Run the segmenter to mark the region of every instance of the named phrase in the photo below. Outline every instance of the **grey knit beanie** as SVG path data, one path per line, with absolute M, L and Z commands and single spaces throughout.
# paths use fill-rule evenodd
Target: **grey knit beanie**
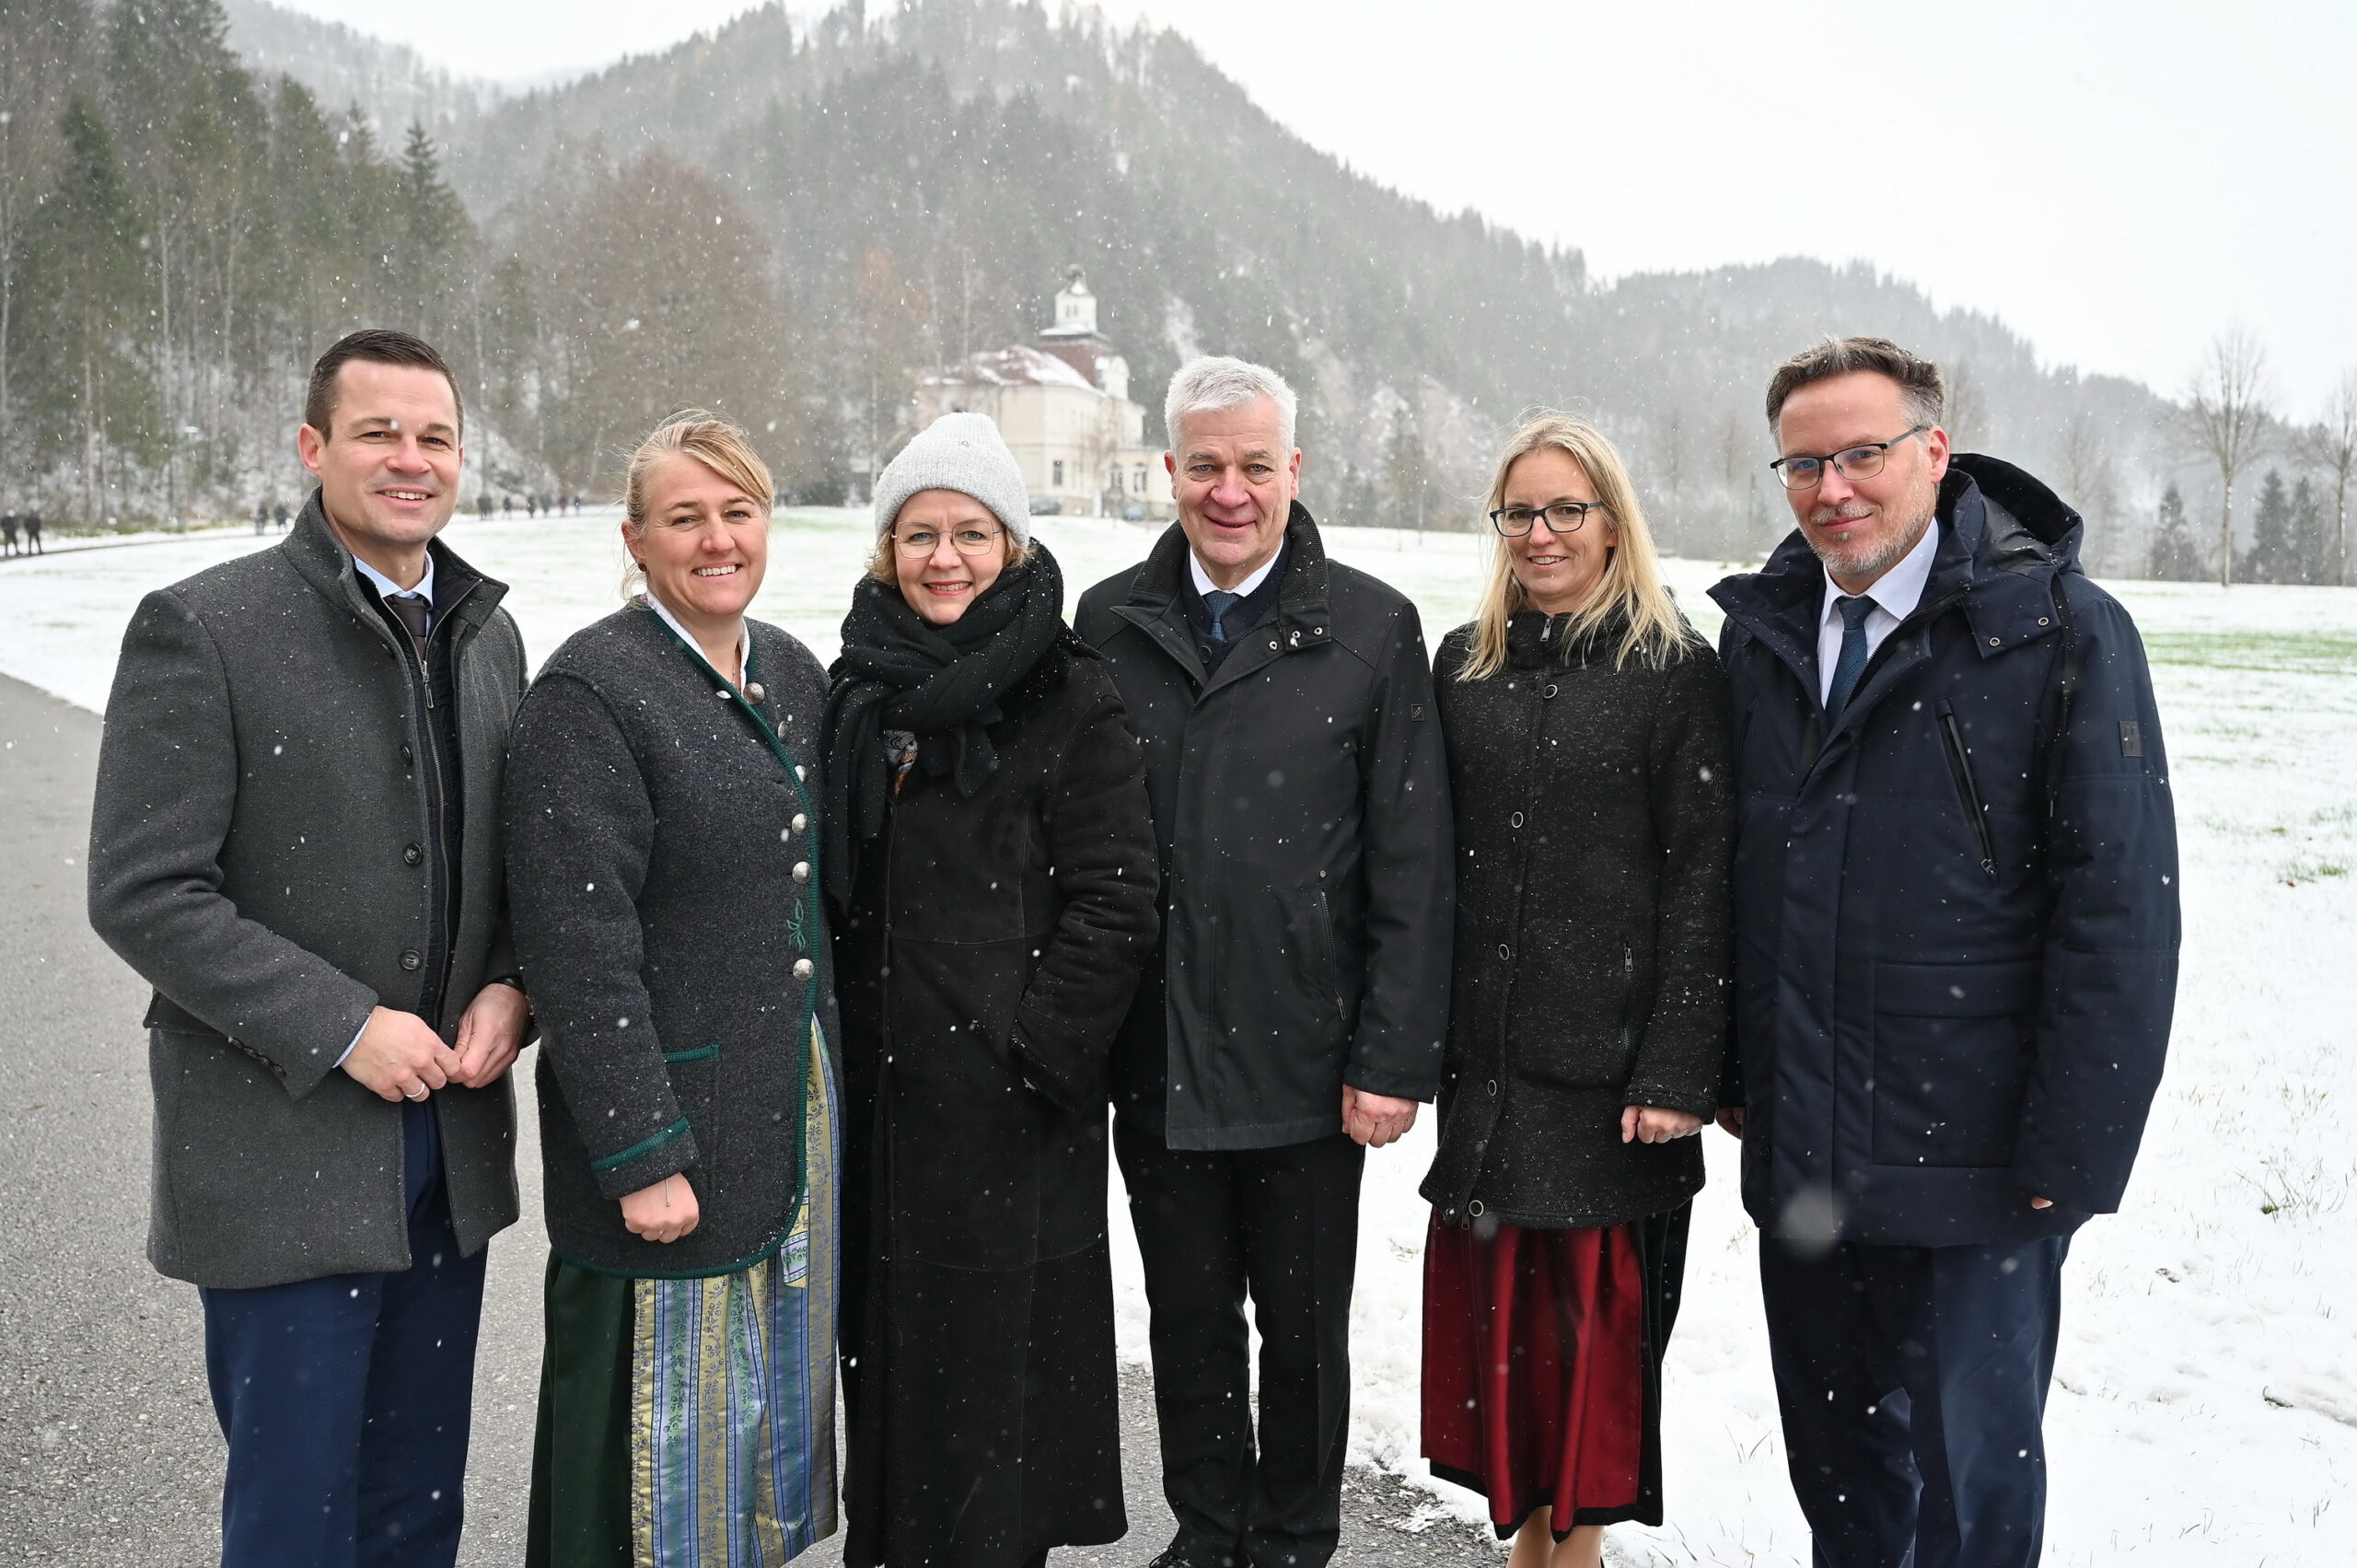
M 977 412 L 950 412 L 916 436 L 885 468 L 875 486 L 873 501 L 876 535 L 879 540 L 890 531 L 901 507 L 911 495 L 928 489 L 952 490 L 970 495 L 990 509 L 1018 545 L 1029 548 L 1030 524 L 1027 490 L 1016 459 L 993 420 Z

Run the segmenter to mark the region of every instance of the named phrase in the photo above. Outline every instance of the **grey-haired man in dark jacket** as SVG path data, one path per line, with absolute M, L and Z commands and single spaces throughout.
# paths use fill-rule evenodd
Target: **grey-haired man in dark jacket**
M 476 1339 L 488 1238 L 517 1217 L 510 1067 L 528 1018 L 507 942 L 498 809 L 505 734 L 525 682 L 521 643 L 494 583 L 435 540 L 457 502 L 462 416 L 457 386 L 438 354 L 409 334 L 369 329 L 340 340 L 315 366 L 297 447 L 320 485 L 284 540 L 148 595 L 123 636 L 98 772 L 89 859 L 89 916 L 99 935 L 156 989 L 147 1018 L 156 1105 L 151 1260 L 161 1272 L 200 1287 L 211 1390 L 228 1448 L 223 1510 L 224 1565 L 449 1565 L 458 1552 Z
M 2081 519 L 2045 486 L 2006 462 L 1949 452 L 1938 369 L 1884 339 L 1830 339 L 1779 368 L 1767 404 L 1797 530 L 1759 570 L 1717 585 L 1736 748 L 1736 1030 L 1742 1088 L 1721 1121 L 1743 1138 L 1743 1198 L 1759 1226 L 1763 1291 L 1792 1476 L 1823 1568 L 1886 1568 L 1903 1562 L 2026 1568 L 2039 1557 L 2045 1494 L 2042 1413 L 2057 1342 L 2061 1270 L 2074 1229 L 2119 1205 L 2163 1064 L 2174 1000 L 2179 926 L 2174 808 L 2146 658 L 2128 613 L 2078 569 Z
M 1165 406 L 1179 517 L 1143 563 L 1098 584 L 1084 597 L 1075 629 L 1105 656 L 1144 749 L 1166 897 L 1163 936 L 1114 1049 L 1115 1150 L 1128 1185 L 1148 1294 L 1166 1492 L 1178 1525 L 1165 1568 L 1318 1568 L 1335 1551 L 1348 1422 L 1348 1331 L 1364 1154 L 1403 1134 L 1441 1078 L 1453 929 L 1452 820 L 1431 671 L 1414 607 L 1392 587 L 1326 558 L 1317 526 L 1297 501 L 1293 394 L 1275 372 L 1233 359 L 1202 358 L 1180 368 Z M 1262 1340 L 1257 1434 L 1250 1416 L 1244 1305 L 1248 1293 Z

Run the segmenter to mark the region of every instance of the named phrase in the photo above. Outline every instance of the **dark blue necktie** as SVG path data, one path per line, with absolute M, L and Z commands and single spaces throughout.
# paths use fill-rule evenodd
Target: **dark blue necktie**
M 1829 719 L 1838 718 L 1856 687 L 1869 656 L 1864 621 L 1875 604 L 1870 597 L 1839 597 L 1834 602 L 1844 622 L 1843 636 L 1825 705 Z
M 1210 616 L 1212 641 L 1224 643 L 1229 639 L 1223 624 L 1224 617 L 1244 596 L 1234 592 L 1214 589 L 1202 595 L 1204 605 Z

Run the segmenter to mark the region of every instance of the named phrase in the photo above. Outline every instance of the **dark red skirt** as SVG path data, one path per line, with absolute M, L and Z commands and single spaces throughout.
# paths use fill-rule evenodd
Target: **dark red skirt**
M 1677 1285 L 1663 1278 L 1665 1227 L 1658 1219 L 1604 1229 L 1470 1228 L 1445 1224 L 1435 1214 L 1428 1233 L 1424 1277 L 1423 1451 L 1436 1475 L 1486 1495 L 1500 1537 L 1511 1535 L 1536 1507 L 1551 1505 L 1550 1527 L 1559 1539 L 1575 1525 L 1639 1518 L 1658 1522 L 1658 1357 Z

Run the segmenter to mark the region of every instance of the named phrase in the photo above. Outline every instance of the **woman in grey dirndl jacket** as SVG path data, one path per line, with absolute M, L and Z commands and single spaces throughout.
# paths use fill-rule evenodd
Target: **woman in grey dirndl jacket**
M 538 1084 L 551 1262 L 527 1562 L 561 1568 L 633 1563 L 701 1568 L 781 1563 L 834 1529 L 835 1094 L 828 1051 L 833 1026 L 831 972 L 815 851 L 823 673 L 808 650 L 784 631 L 743 617 L 765 567 L 772 485 L 740 433 L 714 420 L 683 416 L 651 436 L 631 462 L 623 530 L 646 594 L 571 638 L 548 662 L 518 710 L 505 784 L 508 882 L 517 947 L 544 1032 Z

